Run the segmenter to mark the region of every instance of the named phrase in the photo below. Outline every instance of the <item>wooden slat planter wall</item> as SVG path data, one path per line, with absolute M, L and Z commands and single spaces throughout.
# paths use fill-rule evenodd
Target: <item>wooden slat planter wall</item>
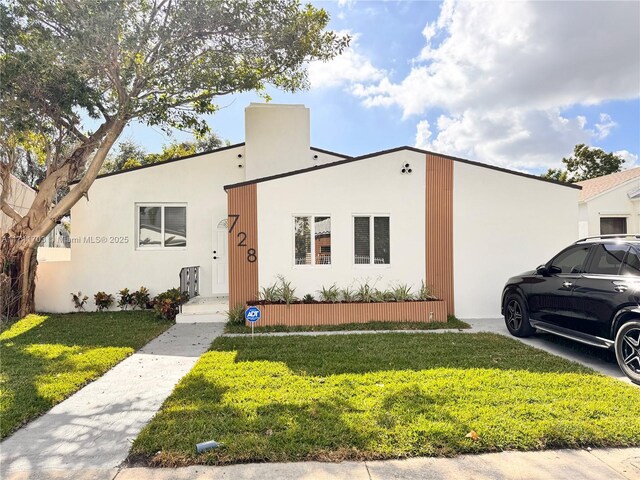
M 256 326 L 284 325 L 289 326 L 334 325 L 349 323 L 363 323 L 375 321 L 398 322 L 447 322 L 447 305 L 445 301 L 416 301 L 414 302 L 364 303 L 346 303 L 324 304 L 258 305 L 262 315 Z

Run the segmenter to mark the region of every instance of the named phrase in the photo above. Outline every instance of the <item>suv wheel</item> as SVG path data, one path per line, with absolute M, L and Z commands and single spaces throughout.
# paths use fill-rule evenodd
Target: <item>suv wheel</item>
M 635 383 L 640 384 L 640 321 L 631 321 L 622 325 L 617 333 L 615 341 L 615 351 L 617 361 L 622 371 Z
M 523 300 L 518 294 L 509 294 L 505 301 L 504 316 L 507 328 L 511 334 L 517 337 L 527 337 L 532 335 L 535 333 L 535 329 L 530 324 L 527 310 Z

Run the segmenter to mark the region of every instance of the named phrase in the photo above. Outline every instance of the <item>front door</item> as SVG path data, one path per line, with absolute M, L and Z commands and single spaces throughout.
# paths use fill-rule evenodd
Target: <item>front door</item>
M 212 294 L 228 294 L 228 262 L 227 258 L 228 246 L 228 223 L 226 217 L 218 222 L 214 222 L 212 249 Z

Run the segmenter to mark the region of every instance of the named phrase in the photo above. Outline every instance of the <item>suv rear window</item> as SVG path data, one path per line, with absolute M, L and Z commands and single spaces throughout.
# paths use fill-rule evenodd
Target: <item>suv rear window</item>
M 592 259 L 588 268 L 588 273 L 607 275 L 618 275 L 625 255 L 629 248 L 627 245 L 617 244 L 599 244 L 594 246 L 594 251 Z
M 623 264 L 621 275 L 627 275 L 640 276 L 640 259 L 636 251 L 632 248 L 631 248 Z

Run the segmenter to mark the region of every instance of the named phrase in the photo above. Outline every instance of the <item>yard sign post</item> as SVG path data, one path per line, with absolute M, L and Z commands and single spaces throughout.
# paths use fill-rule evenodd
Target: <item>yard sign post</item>
M 250 322 L 252 331 L 252 337 L 253 339 L 254 331 L 254 325 L 261 317 L 261 312 L 257 307 L 253 306 L 251 306 L 245 310 L 245 316 L 246 320 Z

